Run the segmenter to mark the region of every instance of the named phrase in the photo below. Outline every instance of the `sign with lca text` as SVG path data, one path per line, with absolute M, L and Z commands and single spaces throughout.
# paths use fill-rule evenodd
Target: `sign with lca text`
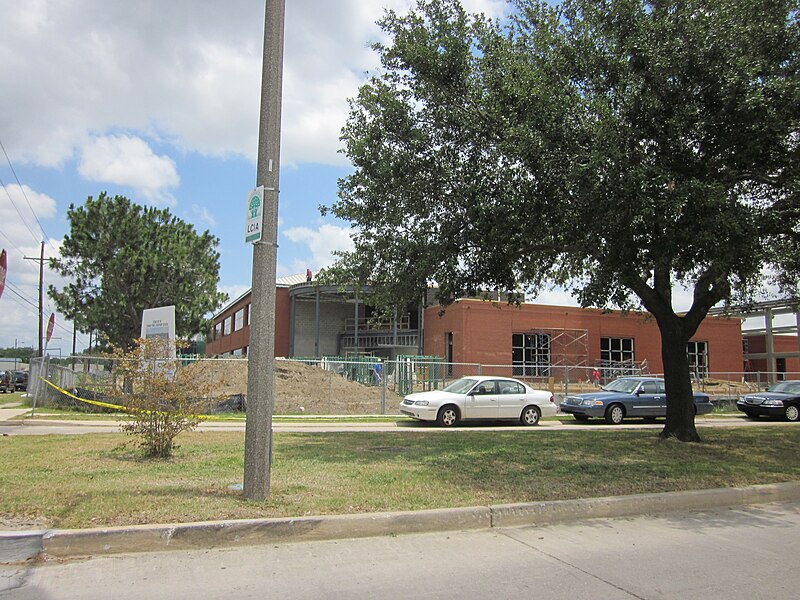
M 255 243 L 260 241 L 262 236 L 264 203 L 264 186 L 260 186 L 248 193 L 246 206 L 247 212 L 246 220 L 245 243 Z

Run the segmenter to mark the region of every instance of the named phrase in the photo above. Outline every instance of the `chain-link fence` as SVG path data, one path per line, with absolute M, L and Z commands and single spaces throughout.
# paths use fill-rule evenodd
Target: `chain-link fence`
M 405 356 L 392 361 L 368 356 L 276 360 L 274 414 L 305 415 L 396 415 L 403 396 L 410 393 L 443 389 L 451 381 L 465 376 L 484 375 L 516 378 L 536 389 L 551 391 L 558 402 L 566 395 L 593 391 L 619 376 L 644 373 L 631 373 L 629 367 L 622 367 L 618 373 L 609 367 L 573 366 L 530 367 L 517 365 L 489 365 L 474 363 L 446 363 L 435 357 Z M 37 408 L 60 407 L 97 412 L 101 407 L 83 402 L 59 391 L 64 390 L 79 398 L 102 402 L 110 386 L 119 385 L 113 360 L 108 358 L 78 356 L 63 360 L 32 359 L 28 392 Z M 169 362 L 178 368 L 190 370 L 191 377 L 200 378 L 216 400 L 213 411 L 226 413 L 246 410 L 248 363 L 246 358 L 212 359 L 191 357 Z M 767 388 L 769 382 L 783 379 L 800 379 L 800 373 L 712 372 L 701 378 L 693 375 L 694 390 L 706 392 L 718 406 L 733 408 L 740 395 Z M 53 386 L 45 384 L 42 379 L 48 380 Z

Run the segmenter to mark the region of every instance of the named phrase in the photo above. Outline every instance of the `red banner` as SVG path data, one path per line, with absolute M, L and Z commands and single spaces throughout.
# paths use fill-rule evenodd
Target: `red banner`
M 1 298 L 4 290 L 7 270 L 7 254 L 4 248 L 0 254 L 0 296 Z
M 49 343 L 53 333 L 54 329 L 55 321 L 55 317 L 54 313 L 51 313 L 48 323 L 46 335 L 46 343 Z

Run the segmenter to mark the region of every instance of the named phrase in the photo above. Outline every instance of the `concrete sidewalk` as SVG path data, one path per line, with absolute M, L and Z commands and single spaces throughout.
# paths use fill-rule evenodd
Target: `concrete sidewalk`
M 7 408 L 0 408 L 0 422 L 4 425 L 23 425 L 23 420 L 17 418 L 30 412 L 30 408 L 19 406 L 21 407 Z
M 551 524 L 568 521 L 661 514 L 779 502 L 800 502 L 800 481 L 757 486 L 545 502 L 417 511 L 291 518 L 235 520 L 177 524 L 148 525 L 77 530 L 52 530 L 0 532 L 0 563 L 18 562 L 36 558 L 73 558 L 97 555 L 246 546 L 295 542 L 373 537 L 426 532 L 456 531 Z

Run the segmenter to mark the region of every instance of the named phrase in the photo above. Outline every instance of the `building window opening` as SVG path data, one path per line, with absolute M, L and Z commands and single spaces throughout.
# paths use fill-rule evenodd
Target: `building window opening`
M 515 376 L 538 377 L 550 377 L 550 354 L 551 344 L 550 335 L 543 333 L 514 333 L 512 337 L 512 358 L 513 372 Z
M 243 328 L 244 324 L 244 307 L 235 313 L 234 318 L 234 331 L 237 331 Z
M 687 352 L 689 364 L 690 374 L 694 379 L 704 379 L 708 377 L 708 343 L 704 341 L 689 341 L 687 344 Z
M 448 331 L 445 335 L 445 352 L 446 374 L 447 377 L 453 377 L 453 333 Z
M 600 354 L 603 379 L 611 378 L 623 375 L 631 375 L 638 374 L 635 363 L 634 342 L 633 338 L 600 337 Z

